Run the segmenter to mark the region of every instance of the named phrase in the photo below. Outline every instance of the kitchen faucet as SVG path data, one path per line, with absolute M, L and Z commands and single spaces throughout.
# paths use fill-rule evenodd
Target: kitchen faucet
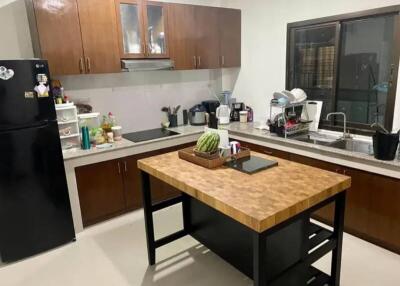
M 344 119 L 343 135 L 343 139 L 350 138 L 351 138 L 351 136 L 347 131 L 347 118 L 345 113 L 341 112 L 334 112 L 327 114 L 326 119 L 326 120 L 330 120 L 328 119 L 333 115 L 342 115 Z

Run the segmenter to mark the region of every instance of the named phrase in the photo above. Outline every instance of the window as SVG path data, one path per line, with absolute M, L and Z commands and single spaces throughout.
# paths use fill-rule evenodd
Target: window
M 305 90 L 310 100 L 319 100 L 324 102 L 321 118 L 320 128 L 336 129 L 338 125 L 342 126 L 341 118 L 333 118 L 328 121 L 324 120 L 329 112 L 344 112 L 351 128 L 357 133 L 370 130 L 370 125 L 376 121 L 390 130 L 392 127 L 399 58 L 399 49 L 397 45 L 399 34 L 397 27 L 399 18 L 398 7 L 390 7 L 373 11 L 341 16 L 290 24 L 288 26 L 287 89 L 298 88 Z

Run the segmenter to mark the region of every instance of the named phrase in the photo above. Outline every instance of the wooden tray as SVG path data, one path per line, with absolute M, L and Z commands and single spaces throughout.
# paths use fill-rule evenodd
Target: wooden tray
M 204 167 L 210 169 L 212 169 L 217 168 L 221 166 L 227 161 L 232 160 L 236 160 L 242 158 L 249 157 L 251 153 L 249 148 L 241 147 L 241 151 L 239 153 L 226 158 L 220 157 L 213 159 L 207 159 L 196 155 L 194 151 L 195 147 L 189 147 L 178 151 L 178 154 L 179 158 L 190 162 Z

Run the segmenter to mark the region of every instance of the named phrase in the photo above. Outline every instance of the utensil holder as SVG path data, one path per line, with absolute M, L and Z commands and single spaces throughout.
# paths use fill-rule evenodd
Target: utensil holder
M 178 118 L 176 114 L 172 114 L 168 116 L 169 122 L 170 122 L 170 126 L 168 127 L 178 127 Z
M 386 134 L 379 131 L 377 131 L 373 136 L 373 142 L 374 156 L 375 158 L 380 160 L 391 161 L 395 159 L 396 153 L 398 147 L 399 141 L 399 135 L 398 133 L 394 134 Z

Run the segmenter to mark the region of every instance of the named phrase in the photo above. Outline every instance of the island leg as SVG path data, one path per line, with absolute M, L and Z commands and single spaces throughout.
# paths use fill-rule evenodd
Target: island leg
M 253 236 L 253 274 L 254 286 L 267 286 L 266 263 L 266 254 L 267 244 L 266 246 L 267 240 L 265 234 L 258 233 L 254 233 Z
M 149 265 L 155 265 L 156 251 L 155 238 L 154 231 L 154 227 L 152 211 L 151 186 L 150 188 L 150 177 L 148 173 L 141 171 L 141 177 L 143 201 L 144 212 L 145 224 L 147 244 L 148 255 L 148 259 Z
M 332 255 L 331 276 L 331 280 L 332 280 L 330 285 L 335 286 L 339 286 L 340 284 L 341 269 L 342 249 L 343 238 L 344 226 L 345 208 L 346 196 L 346 192 L 341 192 L 337 197 L 335 204 L 334 230 L 333 236 L 337 242 L 337 247 L 333 250 Z

